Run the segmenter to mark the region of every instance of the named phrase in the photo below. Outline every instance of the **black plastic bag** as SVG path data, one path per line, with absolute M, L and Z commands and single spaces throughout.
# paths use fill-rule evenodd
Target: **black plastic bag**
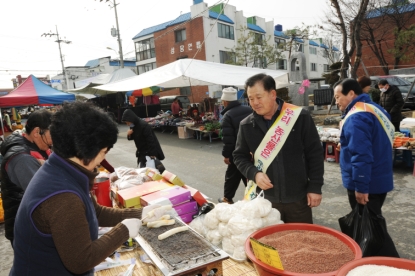
M 356 207 L 347 215 L 339 219 L 339 224 L 341 229 L 343 233 L 353 238 L 360 247 L 361 248 L 363 257 L 376 256 L 378 251 L 382 248 L 385 241 L 386 233 L 386 223 L 384 217 L 381 215 L 377 215 L 370 210 L 367 205 L 364 205 L 361 216 L 359 213 L 359 204 L 356 204 Z
M 381 215 L 376 215 L 365 205 L 361 218 L 361 226 L 358 233 L 356 233 L 356 237 L 355 239 L 361 248 L 363 257 L 374 256 L 378 255 L 378 251 L 382 248 L 385 241 L 386 227 L 386 223 L 384 217 Z
M 162 174 L 164 172 L 165 168 L 161 161 L 159 159 L 155 158 L 154 157 L 155 166 L 158 171 L 159 169 L 160 174 Z
M 354 239 L 354 233 L 357 233 L 358 229 L 360 228 L 361 216 L 359 213 L 359 204 L 356 204 L 355 208 L 348 214 L 345 216 L 338 219 L 340 228 L 343 233 Z

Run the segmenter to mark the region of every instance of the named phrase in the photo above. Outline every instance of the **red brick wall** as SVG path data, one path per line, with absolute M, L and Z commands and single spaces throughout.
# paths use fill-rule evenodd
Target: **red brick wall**
M 203 21 L 203 17 L 198 17 L 178 27 L 178 25 L 174 25 L 158 32 L 154 33 L 155 43 L 156 60 L 157 68 L 182 58 L 192 58 L 200 60 L 206 60 L 205 49 L 205 44 L 202 45 L 204 38 Z M 192 95 L 188 96 L 191 102 L 200 102 L 207 96 L 205 92 L 209 91 L 207 86 L 192 86 L 191 89 Z M 182 29 L 186 29 L 186 39 L 187 40 L 175 43 L 175 31 Z M 180 95 L 180 89 L 174 89 L 165 92 L 161 92 L 159 96 Z M 201 48 L 200 51 L 196 54 L 199 44 Z
M 208 92 L 209 91 L 207 86 L 192 86 L 191 89 L 191 95 L 188 95 L 188 97 L 191 103 L 198 103 L 202 101 L 203 99 L 207 97 L 206 92 Z M 176 95 L 180 95 L 180 89 L 178 88 L 170 90 L 164 92 L 160 92 L 159 96 L 161 97 L 164 96 Z
M 381 18 L 374 18 L 369 21 L 372 26 L 378 25 L 383 27 L 376 28 L 374 33 L 376 38 L 382 38 L 381 46 L 389 69 L 394 69 L 394 57 L 392 54 L 388 53 L 388 49 L 393 49 L 395 40 L 394 35 L 394 27 L 388 24 Z M 381 75 L 386 75 L 378 59 L 366 42 L 362 39 L 362 60 L 370 76 Z M 407 61 L 400 61 L 396 69 L 401 68 L 415 67 L 415 59 Z M 362 65 L 360 65 L 356 75 L 361 76 L 365 75 L 365 73 Z M 406 28 L 413 24 L 415 24 L 415 16 L 413 16 L 408 22 Z M 354 63 L 355 53 L 352 57 L 352 63 Z

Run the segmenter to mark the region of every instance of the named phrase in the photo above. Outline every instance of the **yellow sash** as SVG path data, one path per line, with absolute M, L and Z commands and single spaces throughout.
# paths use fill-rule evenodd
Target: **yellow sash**
M 375 106 L 374 105 L 362 102 L 357 102 L 350 110 L 343 120 L 341 121 L 340 126 L 340 131 L 342 131 L 342 128 L 348 118 L 352 115 L 359 112 L 368 112 L 373 114 L 379 121 L 387 135 L 391 143 L 392 146 L 393 144 L 395 128 L 391 122 L 384 113 Z
M 254 164 L 257 168 L 259 170 L 266 173 L 267 169 L 279 152 L 284 144 L 293 126 L 301 113 L 302 107 L 297 106 L 286 103 L 284 103 L 279 115 L 271 127 L 267 132 L 265 136 L 256 150 L 254 156 Z M 244 200 L 251 200 L 255 198 L 257 185 L 254 181 L 250 180 L 245 190 Z

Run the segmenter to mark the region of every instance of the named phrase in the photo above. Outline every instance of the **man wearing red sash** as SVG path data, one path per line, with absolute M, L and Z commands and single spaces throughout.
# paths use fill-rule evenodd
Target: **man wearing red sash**
M 263 74 L 257 74 L 246 81 L 245 89 L 251 106 L 254 112 L 241 121 L 234 153 L 233 152 L 234 162 L 241 173 L 251 181 L 255 182 L 260 189 L 264 190 L 265 198 L 272 202 L 272 206 L 280 211 L 282 220 L 287 223 L 292 222 L 312 223 L 312 213 L 311 208 L 319 205 L 322 199 L 321 188 L 323 184 L 324 164 L 323 150 L 316 127 L 309 113 L 299 107 L 287 104 L 277 97 L 275 80 L 270 76 Z M 271 160 L 272 150 L 267 147 L 261 150 L 260 146 L 266 138 L 270 130 L 274 131 L 267 145 L 277 144 L 281 140 L 285 142 L 278 144 L 280 148 L 276 156 Z M 251 154 L 255 156 L 259 155 L 259 159 L 264 158 L 269 164 L 266 170 L 262 171 L 262 166 L 255 166 Z M 299 112 L 297 117 L 293 116 Z M 285 139 L 281 138 L 285 135 Z
M 343 121 L 340 139 L 341 148 L 340 163 L 343 185 L 347 189 L 349 202 L 352 209 L 359 203 L 362 212 L 363 206 L 367 204 L 370 210 L 377 215 L 382 215 L 381 209 L 388 192 L 393 189 L 393 175 L 392 154 L 391 133 L 393 133 L 393 127 L 390 121 L 390 116 L 383 108 L 371 101 L 369 96 L 363 92 L 358 82 L 353 79 L 345 79 L 335 85 L 334 96 L 339 109 L 344 112 L 345 119 Z M 372 256 L 383 256 L 400 257 L 391 238 L 386 231 L 384 245 L 378 253 Z

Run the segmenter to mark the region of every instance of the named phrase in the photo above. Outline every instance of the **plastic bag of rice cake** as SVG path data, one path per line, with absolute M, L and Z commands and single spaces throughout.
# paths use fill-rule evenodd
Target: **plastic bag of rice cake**
M 222 241 L 222 237 L 219 233 L 218 230 L 214 229 L 216 230 L 208 230 L 206 234 L 206 239 L 212 243 L 213 245 L 218 246 L 220 245 Z
M 232 257 L 238 260 L 246 260 L 247 258 L 245 251 L 245 250 L 244 246 L 238 246 L 240 247 L 235 247 L 234 250 Z
M 234 250 L 234 246 L 232 245 L 231 238 L 227 237 L 224 237 L 222 240 L 222 249 L 227 253 L 230 255 L 233 255 Z
M 216 229 L 218 228 L 219 222 L 218 218 L 217 217 L 216 208 L 215 208 L 210 211 L 210 212 L 205 215 L 204 223 L 205 227 L 206 227 L 211 230 Z
M 221 222 L 227 223 L 231 217 L 235 215 L 238 211 L 238 209 L 236 209 L 233 205 L 235 204 L 220 203 L 215 206 L 217 217 Z
M 138 173 L 136 172 L 134 168 L 130 168 L 122 166 L 114 169 L 119 179 L 126 175 L 137 175 Z
M 272 205 L 270 201 L 264 198 L 260 195 L 258 195 L 258 197 L 252 200 L 247 202 L 242 208 L 241 210 L 244 215 L 249 218 L 253 218 L 266 217 L 270 212 L 272 208 Z
M 230 237 L 231 235 L 231 234 L 228 230 L 227 223 L 220 222 L 218 226 L 218 230 L 219 234 L 223 237 Z
M 232 235 L 231 238 L 231 242 L 234 247 L 239 247 L 244 246 L 245 242 L 250 235 L 256 231 L 248 231 L 238 235 Z
M 206 237 L 206 232 L 207 234 L 208 229 L 205 227 L 204 222 L 205 215 L 202 215 L 198 217 L 192 220 L 192 221 L 189 225 L 189 226 L 204 237 Z
M 280 213 L 277 209 L 273 208 L 272 209 L 269 214 L 269 215 L 263 218 L 262 217 L 263 227 L 264 227 L 277 224 L 281 224 L 285 223 L 281 220 L 281 216 Z

